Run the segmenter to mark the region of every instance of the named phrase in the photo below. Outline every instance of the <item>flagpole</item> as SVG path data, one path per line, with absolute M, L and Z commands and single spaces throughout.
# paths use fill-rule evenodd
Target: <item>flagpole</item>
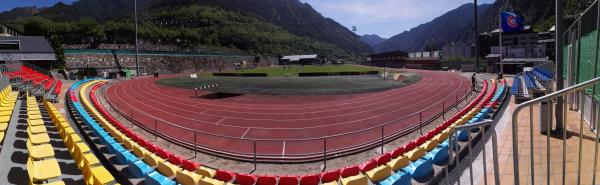
M 503 62 L 503 52 L 502 35 L 502 24 L 501 15 L 502 11 L 500 9 L 498 16 L 499 20 L 498 24 L 499 28 L 499 41 L 500 57 L 499 55 L 500 63 L 500 73 L 504 75 L 504 72 L 503 67 L 504 69 Z

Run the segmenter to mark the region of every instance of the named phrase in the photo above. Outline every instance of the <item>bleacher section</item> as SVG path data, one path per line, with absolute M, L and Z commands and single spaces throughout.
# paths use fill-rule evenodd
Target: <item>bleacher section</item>
M 506 82 L 484 81 L 480 93 L 465 107 L 449 119 L 419 138 L 410 142 L 403 146 L 375 158 L 368 160 L 362 164 L 316 174 L 292 176 L 256 175 L 251 174 L 237 173 L 221 169 L 213 169 L 185 159 L 149 142 L 127 128 L 112 116 L 100 105 L 95 96 L 95 91 L 104 84 L 103 80 L 90 80 L 77 81 L 69 90 L 69 103 L 73 105 L 75 113 L 80 116 L 86 126 L 92 128 L 94 136 L 100 138 L 100 142 L 107 147 L 110 153 L 116 155 L 116 165 L 128 165 L 128 176 L 135 178 L 143 178 L 147 184 L 185 184 L 222 185 L 226 183 L 245 185 L 299 185 L 316 185 L 320 184 L 335 185 L 365 185 L 369 184 L 392 185 L 398 185 L 435 182 L 443 176 L 443 170 L 447 167 L 449 144 L 448 137 L 454 127 L 465 124 L 472 124 L 487 119 L 493 118 L 507 93 Z M 460 152 L 466 150 L 464 138 L 470 136 L 475 137 L 481 133 L 477 130 L 472 130 L 459 133 L 458 147 L 454 149 Z M 75 93 L 79 88 L 79 96 Z
M 84 181 L 88 184 L 115 184 L 115 179 L 100 162 L 100 161 L 90 149 L 87 144 L 83 141 L 62 115 L 58 111 L 54 105 L 47 101 L 43 101 L 52 119 L 54 126 L 58 129 L 60 136 L 63 140 L 68 148 L 69 153 L 73 156 L 78 168 L 83 172 Z
M 17 92 L 13 92 L 11 91 L 12 87 L 10 85 L 6 87 L 1 91 L 0 92 L 0 147 L 3 142 L 5 136 L 5 132 L 8 127 L 8 125 L 10 121 L 18 93 Z
M 50 76 L 35 70 L 25 65 L 21 65 L 18 69 L 14 69 L 11 71 L 4 72 L 9 78 L 12 81 L 17 85 L 19 89 L 30 90 L 35 96 L 40 97 L 44 96 L 44 98 L 56 101 L 62 85 L 62 81 L 55 79 Z
M 526 68 L 522 73 L 515 75 L 511 89 L 510 94 L 516 97 L 515 98 L 516 102 L 520 102 L 532 99 L 533 98 L 547 94 L 549 88 L 551 88 L 549 84 L 553 79 L 554 75 L 551 71 L 541 68 L 537 67 L 535 68 Z

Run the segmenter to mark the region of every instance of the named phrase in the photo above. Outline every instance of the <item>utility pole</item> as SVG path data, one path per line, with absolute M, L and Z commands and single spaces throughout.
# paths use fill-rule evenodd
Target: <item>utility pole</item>
M 474 38 L 475 44 L 474 42 L 475 46 L 475 73 L 479 73 L 479 44 L 478 23 L 478 5 L 477 0 L 474 0 L 474 34 L 475 40 Z
M 564 31 L 563 24 L 563 6 L 564 0 L 555 0 L 555 11 L 556 9 L 555 16 L 555 51 L 556 73 L 556 91 L 562 90 L 564 88 L 563 69 L 564 68 L 563 63 L 563 49 L 562 51 L 563 44 L 562 35 Z M 561 95 L 557 100 L 555 109 L 556 131 L 558 132 L 564 130 L 564 123 L 562 122 L 563 118 L 563 107 L 564 101 Z
M 138 26 L 137 9 L 137 0 L 134 0 L 134 13 L 135 31 L 135 58 L 136 76 L 138 77 L 140 76 L 139 65 L 139 58 L 138 39 Z

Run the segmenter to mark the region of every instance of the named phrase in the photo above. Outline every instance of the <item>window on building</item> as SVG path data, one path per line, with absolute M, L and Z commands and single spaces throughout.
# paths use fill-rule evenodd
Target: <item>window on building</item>
M 20 41 L 16 40 L 0 40 L 0 50 L 19 50 L 20 48 Z

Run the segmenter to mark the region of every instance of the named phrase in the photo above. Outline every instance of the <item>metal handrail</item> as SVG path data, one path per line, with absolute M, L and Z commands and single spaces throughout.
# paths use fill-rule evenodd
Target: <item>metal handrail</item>
M 478 122 L 471 124 L 467 124 L 451 128 L 448 141 L 449 141 L 449 148 L 448 152 L 449 156 L 448 165 L 450 166 L 455 165 L 459 165 L 451 171 L 455 174 L 449 175 L 448 168 L 445 169 L 446 177 L 442 184 L 454 184 L 453 180 L 458 180 L 457 174 L 461 174 L 466 169 L 466 165 L 469 165 L 470 175 L 472 183 L 473 181 L 473 174 L 472 167 L 474 159 L 473 156 L 474 151 L 478 152 L 483 149 L 483 165 L 484 181 L 486 185 L 487 183 L 486 148 L 485 146 L 488 139 L 490 136 L 492 139 L 492 146 L 493 154 L 492 152 L 494 175 L 494 180 L 496 185 L 500 184 L 499 164 L 498 159 L 497 139 L 497 135 L 494 126 L 494 120 L 488 120 L 490 119 Z M 459 162 L 459 152 L 454 152 L 455 144 L 455 133 L 459 131 L 465 131 L 469 132 L 474 128 L 480 128 L 482 135 L 483 140 L 479 140 L 474 150 L 472 146 L 472 138 L 470 134 L 468 134 L 468 161 L 458 164 L 454 164 Z M 486 134 L 486 127 L 488 127 L 491 131 Z M 455 158 L 453 153 L 457 153 Z
M 518 120 L 519 112 L 523 109 L 527 107 L 532 108 L 534 104 L 551 101 L 552 99 L 560 97 L 565 95 L 569 93 L 573 93 L 580 90 L 590 86 L 595 85 L 600 82 L 600 76 L 582 83 L 551 93 L 536 99 L 533 99 L 516 106 L 512 117 L 512 131 L 513 157 L 514 183 L 518 185 L 520 183 L 519 178 L 519 171 L 518 136 Z M 530 143 L 533 148 L 533 113 L 532 115 L 533 110 L 531 108 L 530 113 L 530 127 L 531 125 L 530 134 Z M 533 149 L 531 151 L 531 176 L 533 184 L 535 176 L 535 171 L 533 165 L 535 164 L 534 161 Z M 566 129 L 563 129 L 563 138 L 566 134 Z M 563 159 L 563 169 L 565 165 L 565 161 Z M 547 134 L 549 138 L 550 134 Z

